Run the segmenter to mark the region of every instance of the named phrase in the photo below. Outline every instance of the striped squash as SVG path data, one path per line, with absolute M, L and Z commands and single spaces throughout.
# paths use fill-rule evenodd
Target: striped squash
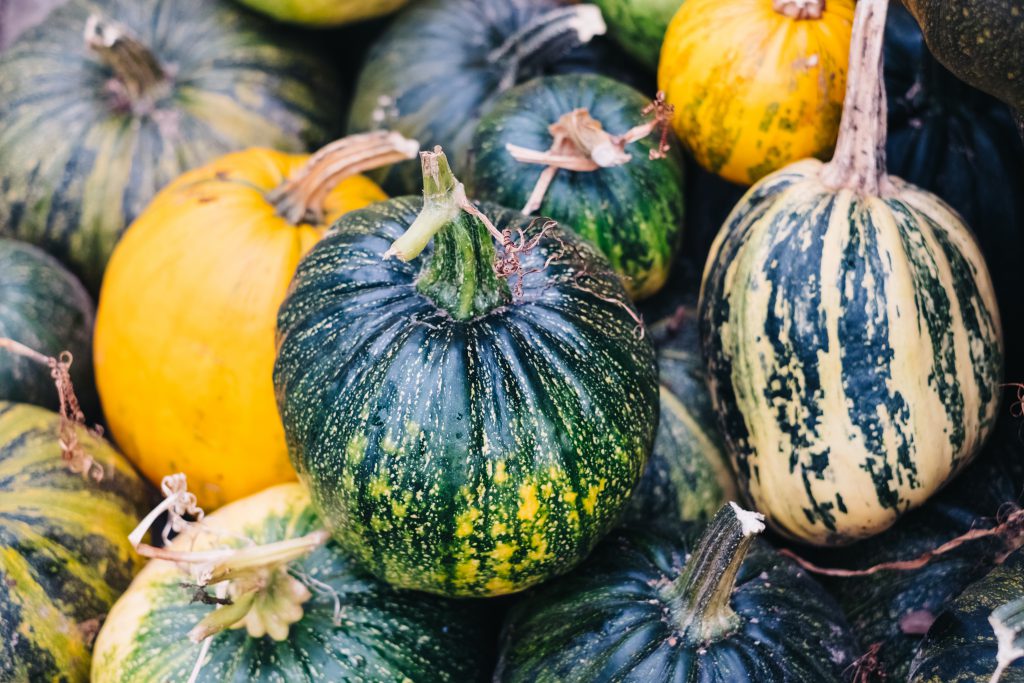
M 885 0 L 863 0 L 858 5 L 846 108 L 836 156 L 828 164 L 806 159 L 769 176 L 754 186 L 731 213 L 715 242 L 704 272 L 701 302 L 701 327 L 712 392 L 741 486 L 774 527 L 789 536 L 818 544 L 842 544 L 884 530 L 902 513 L 924 502 L 973 458 L 994 424 L 1002 362 L 1000 321 L 990 278 L 974 237 L 956 213 L 935 196 L 885 173 L 885 103 L 881 72 L 881 48 L 885 17 Z
M 96 418 L 93 412 L 98 405 L 95 395 L 92 355 L 93 304 L 80 282 L 54 259 L 34 246 L 8 239 L 0 239 L 0 336 L 12 339 L 49 356 L 55 356 L 64 351 L 70 351 L 74 360 L 71 373 L 77 395 L 87 415 Z M 0 400 L 36 404 L 54 409 L 58 408 L 58 397 L 49 369 L 31 360 L 0 350 Z
M 623 49 L 643 65 L 653 70 L 657 68 L 662 43 L 669 23 L 684 0 L 593 0 L 601 9 L 609 29 L 609 33 Z
M 256 148 L 229 154 L 182 175 L 159 193 L 133 224 L 113 252 L 101 291 L 95 335 L 96 376 L 110 430 L 124 452 L 154 484 L 174 471 L 185 471 L 201 506 L 209 509 L 294 478 L 276 405 L 272 380 L 277 312 L 300 260 L 342 214 L 387 198 L 377 185 L 356 171 L 416 155 L 416 143 L 385 132 L 337 140 L 312 157 Z
M 705 369 L 701 353 L 696 307 L 688 302 L 671 315 L 649 325 L 647 331 L 656 347 L 660 382 L 660 405 L 659 422 L 651 457 L 624 515 L 625 523 L 643 527 L 654 521 L 676 520 L 686 522 L 709 520 L 726 502 L 737 499 L 737 491 L 705 379 Z
M 650 342 L 636 334 L 636 314 L 620 283 L 595 248 L 566 230 L 526 230 L 534 247 L 519 253 L 522 280 L 495 277 L 496 247 L 482 223 L 459 209 L 462 192 L 443 154 L 423 153 L 426 205 L 414 198 L 397 198 L 346 215 L 300 264 L 278 318 L 279 344 L 273 379 L 292 460 L 324 521 L 342 546 L 376 575 L 394 585 L 450 595 L 498 595 L 523 589 L 575 566 L 618 519 L 650 453 L 657 421 L 658 393 L 654 353 Z M 495 224 L 517 229 L 529 222 L 514 211 L 485 203 L 483 210 Z
M 125 460 L 106 443 L 83 432 L 79 435 L 86 451 L 105 469 L 100 482 L 70 472 L 61 457 L 57 415 L 47 410 L 23 404 L 0 402 L 0 681 L 88 681 L 91 641 L 110 607 L 132 579 L 139 561 L 126 538 L 147 506 L 149 489 Z
M 750 184 L 793 161 L 809 156 L 825 156 L 833 149 L 839 125 L 854 0 L 686 0 L 672 19 L 664 38 L 658 69 L 658 86 L 675 107 L 674 127 L 702 167 L 735 183 Z
M 396 10 L 407 2 L 407 0 L 239 0 L 242 4 L 282 21 L 313 26 L 336 26 L 385 15 Z
M 556 220 L 596 244 L 622 278 L 626 291 L 636 300 L 651 296 L 664 285 L 681 241 L 684 212 L 683 161 L 675 139 L 663 158 L 650 159 L 650 154 L 658 150 L 661 142 L 657 131 L 625 147 L 628 162 L 585 172 L 558 170 L 535 212 Z M 472 194 L 506 206 L 521 207 L 527 204 L 546 166 L 519 162 L 509 153 L 508 144 L 543 152 L 553 144 L 552 124 L 579 125 L 572 133 L 580 137 L 595 123 L 608 133 L 619 136 L 644 122 L 643 112 L 649 101 L 643 94 L 613 79 L 594 74 L 553 76 L 535 79 L 498 96 L 489 112 L 483 116 L 473 136 L 466 187 Z M 582 109 L 587 115 L 565 117 Z
M 418 140 L 425 149 L 443 145 L 457 171 L 464 163 L 476 122 L 500 93 L 537 75 L 568 72 L 595 66 L 593 55 L 569 51 L 606 30 L 598 8 L 587 4 L 566 7 L 558 0 L 421 0 L 402 11 L 366 55 L 365 64 L 359 76 L 349 120 L 350 133 L 387 128 Z M 419 167 L 411 162 L 391 168 L 381 183 L 390 194 L 418 194 L 421 189 Z
M 159 559 L 149 562 L 114 606 L 96 641 L 92 683 L 127 683 L 280 681 L 290 683 L 384 682 L 427 683 L 469 683 L 483 680 L 493 634 L 475 603 L 397 590 L 367 575 L 332 541 L 281 569 L 304 584 L 311 599 L 297 606 L 286 597 L 268 599 L 264 610 L 298 607 L 301 615 L 280 640 L 268 633 L 255 638 L 240 624 L 216 634 L 209 640 L 209 650 L 195 676 L 191 679 L 201 648 L 189 640 L 189 631 L 215 608 L 192 600 L 194 592 L 181 585 L 190 578 L 177 564 Z M 297 483 L 276 486 L 223 507 L 205 518 L 205 528 L 225 532 L 220 536 L 189 531 L 174 541 L 172 551 L 205 550 L 238 543 L 237 538 L 247 538 L 259 545 L 297 539 L 323 528 L 310 505 L 309 494 Z
M 337 95 L 325 65 L 275 37 L 258 18 L 222 3 L 199 0 L 72 0 L 49 16 L 45 23 L 22 36 L 0 59 L 0 233 L 38 244 L 71 267 L 93 293 L 98 290 L 105 264 L 119 235 L 160 188 L 186 170 L 226 152 L 256 144 L 298 152 L 325 139 L 338 117 Z

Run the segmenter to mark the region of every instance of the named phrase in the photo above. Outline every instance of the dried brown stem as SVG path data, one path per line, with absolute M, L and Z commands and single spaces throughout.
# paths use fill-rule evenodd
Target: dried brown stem
M 659 92 L 655 100 L 642 110 L 641 115 L 651 119 L 617 136 L 605 131 L 600 121 L 593 118 L 587 109 L 580 108 L 563 115 L 548 128 L 553 142 L 547 151 L 534 150 L 511 144 L 506 144 L 506 150 L 518 162 L 545 166 L 522 211 L 525 216 L 538 210 L 549 187 L 559 169 L 575 172 L 589 172 L 622 165 L 630 161 L 632 156 L 625 151 L 626 145 L 646 137 L 656 130 L 661 130 L 659 145 L 649 153 L 650 160 L 663 158 L 668 150 L 667 135 L 673 109 L 665 100 L 664 93 Z
M 154 101 L 168 91 L 170 84 L 170 77 L 151 50 L 140 42 L 125 25 L 91 14 L 87 20 L 83 37 L 88 48 L 113 71 L 116 84 L 115 94 L 118 98 L 118 104 L 136 111 L 151 109 Z
M 775 11 L 787 17 L 797 20 L 816 20 L 821 18 L 825 9 L 825 0 L 773 0 L 772 6 Z
M 69 351 L 64 351 L 56 357 L 47 356 L 15 340 L 8 338 L 0 338 L 0 348 L 49 368 L 58 395 L 59 409 L 59 426 L 58 431 L 62 457 L 70 471 L 101 482 L 105 474 L 104 468 L 86 451 L 79 438 L 79 428 L 85 429 L 88 433 L 98 438 L 102 436 L 101 430 L 97 427 L 88 428 L 69 374 L 74 359 Z

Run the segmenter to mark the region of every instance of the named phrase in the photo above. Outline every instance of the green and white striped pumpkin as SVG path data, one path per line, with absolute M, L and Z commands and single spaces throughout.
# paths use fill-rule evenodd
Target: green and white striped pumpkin
M 72 0 L 21 37 L 0 59 L 0 232 L 39 245 L 70 266 L 92 292 L 98 290 L 105 263 L 119 235 L 161 187 L 186 170 L 229 151 L 256 145 L 298 152 L 329 137 L 338 119 L 338 96 L 327 66 L 275 33 L 268 23 L 227 3 L 208 0 Z
M 103 618 L 140 565 L 127 537 L 147 507 L 149 488 L 125 460 L 104 441 L 80 431 L 79 437 L 85 450 L 104 471 L 100 482 L 71 472 L 63 460 L 59 443 L 59 416 L 45 409 L 24 404 L 0 402 L 0 681 L 88 681 L 91 641 Z
M 789 536 L 818 544 L 844 543 L 882 531 L 906 510 L 921 504 L 971 460 L 994 424 L 1002 363 L 1000 322 L 991 280 L 974 237 L 955 212 L 934 195 L 885 174 L 885 104 L 880 64 L 885 0 L 863 0 L 858 5 L 844 120 L 836 155 L 829 164 L 807 159 L 774 173 L 752 187 L 730 215 L 717 238 L 705 269 L 701 302 L 701 324 L 711 389 L 741 486 L 774 527 Z

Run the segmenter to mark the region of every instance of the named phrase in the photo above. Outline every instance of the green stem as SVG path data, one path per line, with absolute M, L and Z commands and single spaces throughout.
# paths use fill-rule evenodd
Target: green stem
M 511 297 L 507 282 L 496 275 L 494 267 L 497 256 L 494 241 L 483 222 L 462 210 L 468 203 L 463 185 L 455 177 L 443 152 L 437 147 L 434 152 L 420 152 L 424 186 L 424 205 L 413 224 L 396 240 L 385 254 L 385 258 L 395 256 L 404 261 L 409 261 L 418 256 L 430 241 L 434 242 L 433 252 L 427 257 L 417 282 L 417 289 L 458 320 L 467 320 L 484 314 L 510 301 Z
M 713 641 L 735 629 L 740 621 L 730 604 L 738 572 L 756 536 L 764 529 L 763 516 L 757 513 L 744 510 L 734 503 L 729 503 L 720 510 L 708 525 L 692 553 L 683 573 L 672 585 L 669 592 L 677 624 L 684 636 L 692 643 L 701 644 Z

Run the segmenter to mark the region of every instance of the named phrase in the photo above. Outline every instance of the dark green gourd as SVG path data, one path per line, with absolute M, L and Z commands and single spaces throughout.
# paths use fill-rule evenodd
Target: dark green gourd
M 378 576 L 397 586 L 455 595 L 491 595 L 516 591 L 570 569 L 588 553 L 621 513 L 650 453 L 657 423 L 658 393 L 654 351 L 638 330 L 637 315 L 607 261 L 589 244 L 555 227 L 543 230 L 509 209 L 485 204 L 480 207 L 499 227 L 527 229 L 519 273 L 503 280 L 495 274 L 495 242 L 481 221 L 467 214 L 464 191 L 440 152 L 422 154 L 426 201 L 401 197 L 346 215 L 301 263 L 278 319 L 279 341 L 274 380 L 292 460 L 326 525 L 345 549 Z M 503 248 L 503 269 L 507 274 L 511 253 Z
M 630 501 L 624 521 L 642 528 L 655 521 L 705 521 L 711 518 L 725 502 L 736 499 L 738 494 L 711 402 L 704 375 L 695 298 L 690 298 L 669 315 L 649 324 L 647 330 L 657 350 L 660 384 L 660 419 L 652 453 L 640 482 Z
M 794 682 L 839 683 L 855 657 L 853 639 L 837 605 L 810 577 L 755 536 L 763 527 L 761 515 L 740 509 L 735 503 L 724 506 L 705 529 L 698 527 L 616 532 L 603 542 L 588 561 L 573 574 L 543 586 L 513 608 L 504 628 L 501 657 L 493 680 L 505 683 L 560 683 L 684 681 L 695 683 L 757 683 Z
M 90 298 L 78 280 L 54 259 L 36 247 L 12 240 L 0 239 L 0 337 L 9 338 L 42 354 L 54 357 L 67 350 L 73 357 L 71 374 L 77 395 L 90 419 L 99 419 L 94 412 L 98 405 L 93 376 L 91 346 L 95 311 Z M 55 409 L 60 405 L 49 367 L 0 349 L 0 400 L 29 403 Z
M 683 161 L 674 137 L 663 158 L 649 158 L 661 148 L 660 130 L 624 147 L 625 154 L 591 171 L 557 170 L 535 212 L 553 218 L 596 244 L 609 259 L 634 300 L 649 297 L 663 287 L 682 238 L 684 211 Z M 536 79 L 512 89 L 496 99 L 491 109 L 480 121 L 472 140 L 467 186 L 472 194 L 512 207 L 526 207 L 546 166 L 516 161 L 507 145 L 540 152 L 550 150 L 554 137 L 550 128 L 554 123 L 577 139 L 590 133 L 581 129 L 596 122 L 605 132 L 618 136 L 643 123 L 649 98 L 630 87 L 601 75 L 552 76 Z M 606 148 L 597 148 L 591 158 L 597 160 L 599 151 Z
M 1019 550 L 1007 558 L 1005 562 L 966 589 L 937 619 L 925 637 L 912 662 L 908 683 L 988 683 L 996 680 L 1002 683 L 1024 683 L 1024 660 L 1018 660 L 1003 670 L 998 678 L 992 678 L 997 668 L 998 640 L 989 619 L 992 612 L 1001 606 L 1024 596 L 1024 550 Z
M 652 71 L 657 68 L 663 40 L 670 21 L 684 0 L 593 0 L 601 9 L 609 28 L 609 34 L 633 57 Z
M 49 15 L 44 23 L 21 36 L 0 58 L 0 233 L 35 243 L 71 267 L 91 291 L 98 291 L 106 261 L 118 237 L 160 188 L 186 170 L 229 151 L 256 145 L 298 152 L 329 139 L 338 121 L 339 97 L 328 67 L 261 19 L 228 3 L 205 0 L 72 0 Z
M 349 132 L 387 128 L 419 141 L 424 148 L 443 145 L 457 171 L 462 167 L 478 118 L 492 106 L 493 98 L 516 84 L 542 74 L 592 70 L 598 65 L 598 53 L 578 48 L 606 30 L 598 8 L 588 4 L 568 6 L 556 0 L 422 0 L 403 10 L 370 50 L 358 80 L 349 121 Z M 377 176 L 391 195 L 419 193 L 419 170 L 414 162 L 392 166 L 384 176 Z

